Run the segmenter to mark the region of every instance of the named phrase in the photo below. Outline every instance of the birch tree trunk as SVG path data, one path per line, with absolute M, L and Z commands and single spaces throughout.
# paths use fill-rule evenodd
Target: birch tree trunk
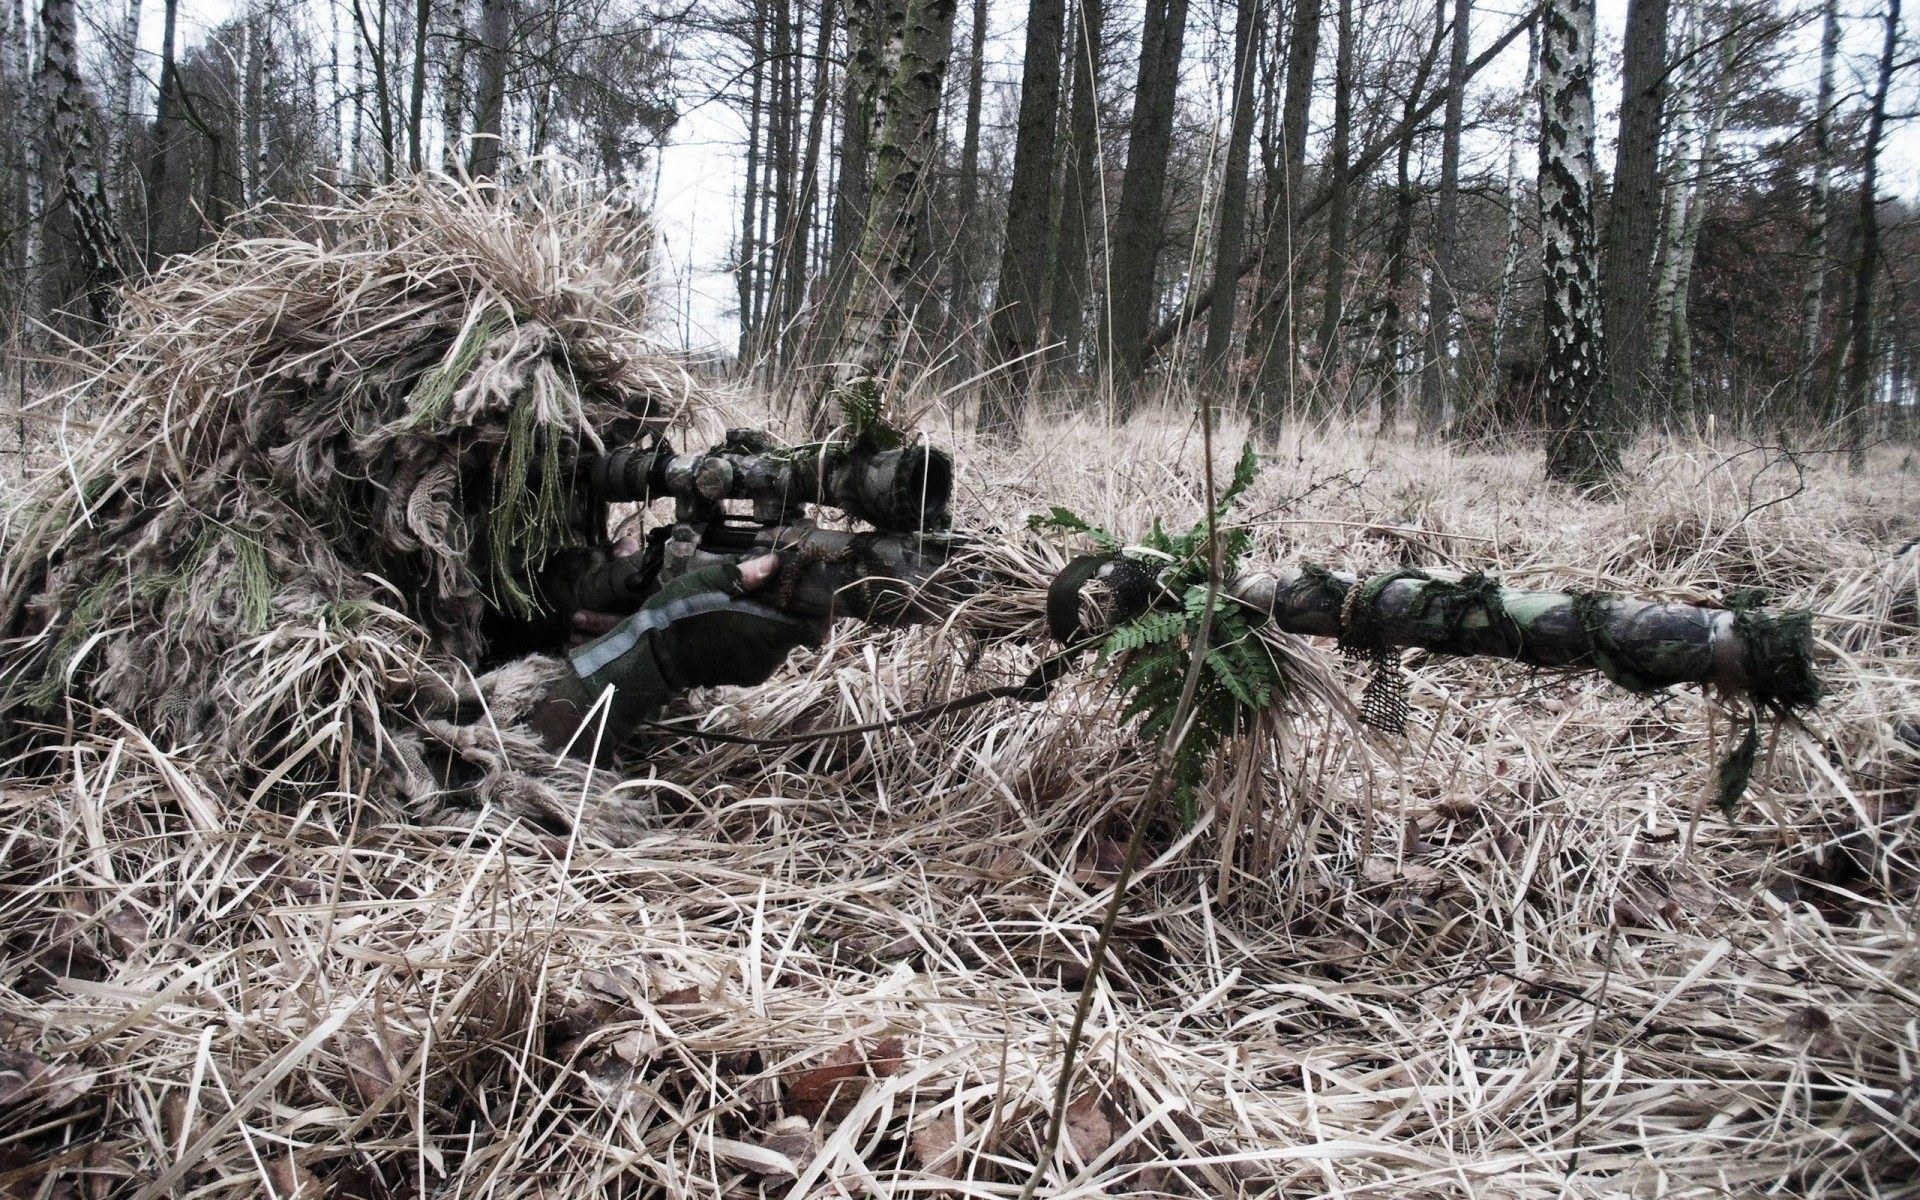
M 1155 273 L 1163 234 L 1162 221 L 1177 86 L 1189 0 L 1147 0 L 1127 158 L 1110 244 L 1111 278 L 1105 360 L 1115 379 L 1126 385 L 1140 378 L 1144 365 L 1142 353 L 1155 301 Z M 1122 387 L 1122 403 L 1129 406 L 1135 401 L 1132 387 Z
M 465 126 L 466 96 L 466 64 L 469 52 L 468 0 L 455 0 L 443 8 L 448 48 L 443 58 L 440 84 L 441 106 L 440 128 L 442 169 L 451 172 L 460 160 L 459 153 L 461 134 Z
M 1521 205 L 1522 183 L 1521 150 L 1524 128 L 1529 120 L 1536 96 L 1536 76 L 1538 56 L 1538 37 L 1530 32 L 1528 55 L 1521 110 L 1508 141 L 1507 192 L 1508 226 L 1506 245 L 1492 337 L 1492 359 L 1497 372 L 1504 369 L 1507 334 L 1514 310 L 1514 300 L 1523 248 L 1524 230 Z
M 1263 37 L 1260 0 L 1238 0 L 1235 22 L 1231 121 L 1215 238 L 1215 270 L 1211 286 L 1214 294 L 1205 350 L 1205 366 L 1211 381 L 1218 387 L 1227 383 L 1227 368 L 1233 338 L 1239 279 L 1238 267 L 1244 245 L 1250 150 L 1256 112 L 1255 82 Z
M 882 46 L 881 69 L 886 81 L 871 133 L 873 175 L 862 236 L 853 274 L 845 327 L 841 334 L 830 379 L 836 393 L 870 388 L 883 393 L 909 347 L 914 325 L 911 301 L 926 196 L 938 138 L 937 120 L 956 10 L 955 0 L 906 0 L 898 34 Z
M 122 13 L 122 23 L 112 47 L 111 62 L 112 69 L 106 154 L 106 196 L 110 210 L 121 214 L 127 211 L 126 198 L 132 181 L 130 135 L 135 123 L 135 104 L 139 79 L 137 56 L 141 9 L 141 0 L 126 0 Z
M 90 315 L 96 323 L 105 325 L 111 312 L 111 289 L 120 276 L 118 235 L 105 192 L 105 183 L 86 119 L 87 101 L 78 58 L 77 21 L 74 0 L 44 0 L 41 17 L 44 50 L 40 78 L 42 107 L 49 117 L 43 160 L 59 174 L 64 202 L 72 219 Z
M 1084 319 L 1089 280 L 1090 246 L 1103 255 L 1106 249 L 1104 196 L 1099 173 L 1098 89 L 1100 78 L 1105 0 L 1078 0 L 1072 49 L 1073 81 L 1067 118 L 1070 144 L 1063 173 L 1059 225 L 1054 240 L 1056 251 L 1050 310 L 1051 337 L 1059 342 L 1057 360 L 1073 373 L 1079 370 L 1084 337 Z
M 782 281 L 780 357 L 785 364 L 793 361 L 799 317 L 805 301 L 808 251 L 810 246 L 820 185 L 821 154 L 828 95 L 828 68 L 831 37 L 836 17 L 835 0 L 822 0 L 814 61 L 815 70 L 807 120 L 805 147 L 799 163 L 799 189 L 790 230 L 783 236 L 776 277 Z M 800 78 L 796 64 L 795 79 Z
M 1624 72 L 1618 143 L 1602 279 L 1605 338 L 1609 350 L 1606 375 L 1611 409 L 1623 429 L 1632 428 L 1645 417 L 1645 396 L 1651 372 L 1648 339 L 1652 315 L 1649 301 L 1660 214 L 1658 146 L 1666 93 L 1668 0 L 1630 0 L 1624 54 Z
M 1721 55 L 1709 102 L 1711 106 L 1708 124 L 1701 141 L 1694 179 L 1689 185 L 1684 223 L 1673 261 L 1670 338 L 1673 349 L 1673 382 L 1672 419 L 1678 428 L 1691 430 L 1698 420 L 1695 394 L 1689 302 L 1691 273 L 1707 205 L 1702 191 L 1714 168 L 1730 102 L 1733 74 L 1741 43 L 1737 29 L 1728 31 L 1721 43 Z
M 1795 367 L 1794 388 L 1796 418 L 1804 419 L 1813 413 L 1813 380 L 1817 358 L 1827 269 L 1833 147 L 1832 127 L 1835 85 L 1834 75 L 1839 39 L 1838 0 L 1824 0 L 1819 82 L 1813 123 L 1814 171 L 1808 209 L 1809 224 L 1805 251 L 1809 270 L 1802 296 L 1802 326 Z
M 1603 389 L 1604 355 L 1598 299 L 1598 254 L 1594 217 L 1594 118 L 1592 102 L 1594 0 L 1550 0 L 1542 15 L 1542 125 L 1539 186 L 1544 236 L 1545 295 L 1543 317 L 1546 341 L 1544 371 L 1551 430 L 1546 463 L 1547 477 L 1591 492 L 1609 486 L 1620 470 L 1620 435 Z
M 1429 324 L 1417 426 L 1423 434 L 1431 434 L 1445 427 L 1454 374 L 1452 326 L 1455 307 L 1454 282 L 1458 269 L 1459 169 L 1464 108 L 1465 74 L 1470 44 L 1471 0 L 1455 0 L 1445 117 L 1443 122 L 1441 178 L 1437 209 L 1434 265 L 1428 293 Z
M 1862 173 L 1858 203 L 1859 255 L 1854 269 L 1850 342 L 1843 433 L 1850 471 L 1857 474 L 1864 470 L 1868 422 L 1873 406 L 1874 351 L 1873 342 L 1873 282 L 1879 265 L 1878 170 L 1886 119 L 1887 102 L 1898 46 L 1901 0 L 1885 0 L 1883 44 L 1862 153 Z
M 984 392 L 979 418 L 980 431 L 992 437 L 1007 435 L 1017 418 L 1016 407 L 1026 394 L 1042 334 L 1055 164 L 1055 135 L 1059 105 L 1061 53 L 1065 12 L 1063 0 L 1032 0 L 1028 12 L 1016 140 L 995 307 L 991 320 L 992 362 L 1002 370 Z
M 1672 97 L 1675 114 L 1675 128 L 1665 171 L 1666 194 L 1655 290 L 1653 323 L 1650 340 L 1652 369 L 1670 374 L 1669 361 L 1673 327 L 1673 310 L 1680 255 L 1692 199 L 1696 142 L 1700 132 L 1699 107 L 1699 69 L 1700 30 L 1698 0 L 1684 0 L 1681 12 L 1682 36 L 1681 71 Z M 1666 414 L 1671 417 L 1672 399 L 1669 393 Z

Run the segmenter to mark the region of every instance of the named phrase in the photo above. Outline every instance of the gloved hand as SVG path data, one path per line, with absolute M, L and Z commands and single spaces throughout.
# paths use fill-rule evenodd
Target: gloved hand
M 613 688 L 606 733 L 614 740 L 623 737 L 676 694 L 694 687 L 757 684 L 771 676 L 795 646 L 819 644 L 823 632 L 813 623 L 746 597 L 778 570 L 778 557 L 766 556 L 737 567 L 729 563 L 703 568 L 673 581 L 635 613 L 598 638 L 569 652 L 578 687 L 570 680 L 556 697 L 576 712 L 575 727 L 609 686 Z M 536 723 L 551 744 L 564 721 L 563 714 L 549 713 Z M 570 726 L 561 742 L 573 735 Z

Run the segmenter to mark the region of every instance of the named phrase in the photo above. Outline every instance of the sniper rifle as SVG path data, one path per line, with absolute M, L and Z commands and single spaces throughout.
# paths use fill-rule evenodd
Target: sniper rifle
M 784 567 L 761 599 L 798 616 L 904 626 L 941 619 L 968 600 L 1012 583 L 993 568 L 982 537 L 951 530 L 952 460 L 930 446 L 872 447 L 833 441 L 783 449 L 762 431 L 734 430 L 708 452 L 682 455 L 663 443 L 618 449 L 594 461 L 588 475 L 595 498 L 608 503 L 674 500 L 674 523 L 652 531 L 642 554 L 593 564 L 574 578 L 572 602 L 581 608 L 631 612 L 664 583 L 703 566 L 778 553 Z M 1712 684 L 1780 711 L 1810 706 L 1821 692 L 1811 666 L 1810 614 L 1769 612 L 1737 597 L 1725 608 L 1624 598 L 1598 592 L 1509 589 L 1487 574 L 1404 569 L 1361 578 L 1304 563 L 1270 573 L 1242 573 L 1224 589 L 1255 620 L 1269 620 L 1288 633 L 1339 639 L 1343 649 L 1384 662 L 1415 646 L 1436 654 L 1499 657 L 1545 668 L 1597 670 L 1629 690 L 1646 692 L 1684 683 Z M 1054 579 L 1047 603 L 1049 631 L 1063 644 L 1080 645 L 1150 611 L 1179 608 L 1150 560 L 1109 554 L 1076 561 Z M 811 509 L 832 510 L 872 528 L 862 531 L 822 526 Z

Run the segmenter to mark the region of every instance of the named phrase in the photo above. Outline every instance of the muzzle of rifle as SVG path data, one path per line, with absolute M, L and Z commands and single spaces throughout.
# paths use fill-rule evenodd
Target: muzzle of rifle
M 645 502 L 668 497 L 714 506 L 725 500 L 750 501 L 770 515 L 789 513 L 808 503 L 836 508 L 879 529 L 894 531 L 940 530 L 948 527 L 953 468 L 946 452 L 927 446 L 878 451 L 854 450 L 842 444 L 830 443 L 771 453 L 736 453 L 723 449 L 699 454 L 675 454 L 670 451 L 623 448 L 594 460 L 589 477 L 596 498 L 606 502 Z

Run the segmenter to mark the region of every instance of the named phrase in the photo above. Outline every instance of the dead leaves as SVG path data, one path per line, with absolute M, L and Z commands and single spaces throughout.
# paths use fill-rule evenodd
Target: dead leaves
M 903 1045 L 899 1037 L 887 1037 L 875 1042 L 870 1052 L 863 1052 L 855 1040 L 837 1048 L 820 1063 L 795 1075 L 787 1081 L 787 1108 L 813 1122 L 826 1115 L 835 1119 L 845 1116 L 870 1080 L 886 1078 L 898 1070 L 904 1059 Z
M 1099 1093 L 1087 1092 L 1071 1101 L 1066 1108 L 1063 1135 L 1065 1143 L 1082 1166 L 1089 1164 L 1106 1152 L 1112 1146 L 1115 1136 L 1115 1124 Z

